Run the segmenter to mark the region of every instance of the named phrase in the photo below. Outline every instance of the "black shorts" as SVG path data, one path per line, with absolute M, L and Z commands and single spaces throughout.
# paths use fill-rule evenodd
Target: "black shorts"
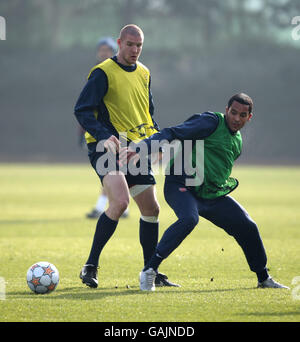
M 101 157 L 105 160 L 110 156 L 104 152 L 97 152 L 96 149 L 97 143 L 87 143 L 88 150 L 88 154 L 90 162 L 95 171 L 100 179 L 101 183 L 103 183 L 103 179 L 106 174 L 111 171 L 117 171 L 115 170 L 123 171 L 128 185 L 130 187 L 134 185 L 151 185 L 156 183 L 151 167 L 151 163 L 149 159 L 147 161 L 147 172 L 142 174 L 132 175 L 127 169 L 127 167 L 120 168 L 118 161 L 118 156 L 111 155 L 112 162 L 105 161 L 107 162 L 100 163 L 105 168 L 99 168 L 99 163 L 97 166 L 97 163 Z

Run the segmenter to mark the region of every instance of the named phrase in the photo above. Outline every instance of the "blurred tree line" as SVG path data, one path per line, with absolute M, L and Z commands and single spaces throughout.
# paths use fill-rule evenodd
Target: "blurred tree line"
M 287 38 L 290 31 L 291 18 L 300 13 L 300 0 L 194 0 L 62 0 L 2 0 L 0 4 L 1 15 L 8 18 L 9 34 L 7 45 L 14 47 L 16 44 L 21 47 L 51 48 L 58 49 L 79 46 L 93 47 L 101 31 L 106 31 L 117 37 L 120 27 L 128 23 L 137 23 L 148 29 L 147 39 L 151 42 L 152 48 L 159 49 L 168 48 L 178 50 L 184 37 L 184 46 L 191 48 L 197 45 L 198 49 L 207 48 L 236 38 L 269 40 L 277 43 L 282 35 L 282 39 Z M 164 36 L 160 34 L 164 29 Z
M 292 39 L 292 18 L 300 15 L 300 0 L 83 0 L 0 0 L 0 15 L 6 18 L 6 41 L 0 41 L 0 112 L 2 124 L 0 128 L 0 161 L 86 161 L 86 155 L 76 145 L 77 124 L 73 116 L 73 108 L 90 67 L 95 64 L 95 46 L 101 36 L 111 36 L 116 39 L 122 26 L 129 23 L 137 23 L 145 32 L 145 42 L 141 60 L 150 68 L 152 75 L 152 88 L 156 109 L 156 119 L 162 127 L 178 123 L 194 113 L 208 110 L 224 111 L 227 99 L 235 92 L 244 91 L 254 98 L 255 105 L 254 119 L 244 133 L 245 145 L 241 162 L 270 163 L 300 163 L 300 156 L 298 150 L 297 127 L 300 122 L 298 101 L 300 72 L 299 67 L 300 42 Z

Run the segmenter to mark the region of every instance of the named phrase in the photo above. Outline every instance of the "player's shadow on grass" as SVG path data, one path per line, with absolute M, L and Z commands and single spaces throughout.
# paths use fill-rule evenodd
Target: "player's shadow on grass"
M 88 287 L 79 286 L 70 287 L 61 289 L 57 289 L 53 292 L 48 294 L 37 294 L 31 291 L 19 291 L 11 292 L 7 294 L 7 299 L 11 298 L 12 299 L 30 299 L 34 297 L 44 299 L 72 300 L 76 299 L 85 300 L 89 300 L 100 299 L 105 297 L 114 296 L 118 296 L 135 295 L 141 293 L 141 292 L 137 286 L 128 288 L 124 287 L 120 288 L 116 288 L 110 287 L 93 289 Z
M 89 300 L 100 299 L 105 297 L 114 296 L 147 295 L 162 296 L 170 293 L 174 294 L 178 291 L 178 294 L 200 294 L 198 295 L 209 293 L 226 292 L 243 291 L 247 291 L 256 289 L 256 287 L 242 288 L 215 289 L 184 290 L 176 288 L 168 288 L 158 289 L 154 292 L 148 291 L 141 291 L 138 286 L 133 286 L 128 289 L 123 287 L 115 289 L 110 287 L 93 289 L 83 287 L 80 293 L 72 292 L 67 292 L 73 289 L 78 290 L 78 287 L 71 288 L 67 289 L 62 289 L 60 294 L 55 298 L 59 299 L 61 296 L 61 299 L 74 299 Z
M 248 313 L 246 312 L 238 313 L 235 315 L 240 316 L 286 316 L 284 315 L 290 316 L 295 315 L 299 315 L 299 311 L 293 311 L 285 312 L 279 311 L 281 312 L 276 311 L 278 312 L 252 312 Z
M 151 292 L 140 291 L 139 286 L 131 286 L 128 288 L 125 286 L 120 286 L 116 288 L 110 287 L 100 287 L 96 289 L 91 288 L 82 286 L 75 286 L 61 289 L 57 289 L 52 293 L 43 295 L 39 295 L 32 292 L 25 291 L 11 292 L 8 296 L 9 298 L 10 294 L 13 298 L 32 298 L 32 296 L 36 296 L 40 298 L 50 299 L 73 300 L 79 299 L 80 300 L 92 300 L 99 299 L 112 296 L 119 296 L 142 295 L 151 295 L 153 294 L 157 296 L 166 294 L 171 293 L 176 293 L 177 289 L 175 288 L 170 289 L 165 288 L 160 291 L 160 289 L 156 289 L 155 293 Z M 178 290 L 179 294 L 185 293 L 198 294 L 212 293 L 223 292 L 246 291 L 253 290 L 257 287 L 250 287 L 248 288 L 237 288 L 215 289 L 184 290 Z
M 74 218 L 69 218 L 51 219 L 53 218 L 45 219 L 31 219 L 25 220 L 27 219 L 14 220 L 16 219 L 10 220 L 0 220 L 0 225 L 19 225 L 28 224 L 32 225 L 33 224 L 43 224 L 50 223 L 48 224 L 55 223 L 56 223 L 68 221 L 75 221 L 77 222 L 82 219 L 83 220 L 85 220 L 85 218 L 78 218 L 72 217 Z
M 126 286 L 110 287 L 99 287 L 96 289 L 90 288 L 86 286 L 79 286 L 61 289 L 57 289 L 56 294 L 57 299 L 71 299 L 89 300 L 100 299 L 105 297 L 116 296 L 127 296 L 140 294 L 141 292 L 138 286 L 130 286 Z

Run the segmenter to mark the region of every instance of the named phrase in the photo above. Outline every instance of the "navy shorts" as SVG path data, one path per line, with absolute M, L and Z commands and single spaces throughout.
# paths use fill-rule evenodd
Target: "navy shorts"
M 103 160 L 110 156 L 103 152 L 97 152 L 96 149 L 97 143 L 87 143 L 88 150 L 88 154 L 90 162 L 95 171 L 100 179 L 101 183 L 103 183 L 103 179 L 106 174 L 111 171 L 118 171 L 116 170 L 124 171 L 126 180 L 129 187 L 135 185 L 152 185 L 156 184 L 156 182 L 152 172 L 150 160 L 147 161 L 147 174 L 143 174 L 131 175 L 127 169 L 125 170 L 119 167 L 118 162 L 113 162 L 111 163 L 107 162 L 102 164 L 104 168 L 99 171 L 99 163 L 97 168 L 97 163 L 100 157 L 107 157 Z M 111 155 L 112 159 L 118 161 L 118 157 Z M 138 163 L 137 166 L 138 168 Z

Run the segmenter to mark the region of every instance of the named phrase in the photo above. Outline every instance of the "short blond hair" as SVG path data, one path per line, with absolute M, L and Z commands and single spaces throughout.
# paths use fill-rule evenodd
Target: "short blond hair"
M 134 24 L 128 24 L 122 28 L 120 32 L 119 39 L 123 40 L 126 35 L 140 36 L 143 40 L 144 38 L 144 34 L 141 28 Z

